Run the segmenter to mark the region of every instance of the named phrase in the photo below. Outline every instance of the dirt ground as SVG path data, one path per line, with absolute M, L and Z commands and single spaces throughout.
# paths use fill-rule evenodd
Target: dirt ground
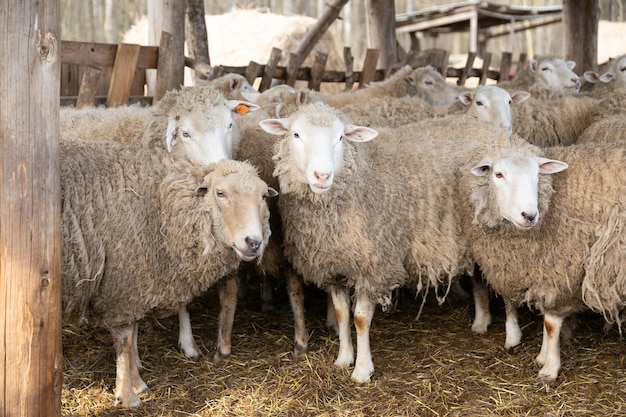
M 141 375 L 151 389 L 140 396 L 143 402 L 139 409 L 114 408 L 115 361 L 111 338 L 106 330 L 65 326 L 63 332 L 64 354 L 64 387 L 62 395 L 62 415 L 67 416 L 463 416 L 617 416 L 626 414 L 626 377 L 624 344 L 616 328 L 605 331 L 602 318 L 592 313 L 580 315 L 570 338 L 562 342 L 562 370 L 556 382 L 547 386 L 537 380 L 538 366 L 533 363 L 541 344 L 541 321 L 538 315 L 524 308 L 520 310 L 520 323 L 524 331 L 523 343 L 513 355 L 504 350 L 504 310 L 500 299 L 493 300 L 494 322 L 487 336 L 477 336 L 470 331 L 473 307 L 467 299 L 451 296 L 443 306 L 427 301 L 419 320 L 415 320 L 420 301 L 405 295 L 391 313 L 376 312 L 371 331 L 371 345 L 375 371 L 370 383 L 359 386 L 350 380 L 351 369 L 337 369 L 332 364 L 338 352 L 338 338 L 325 327 L 326 294 L 314 288 L 307 288 L 306 306 L 309 353 L 299 360 L 292 357 L 293 341 L 292 316 L 282 288 L 278 286 L 275 292 L 275 311 L 262 312 L 259 301 L 249 295 L 239 306 L 235 318 L 232 355 L 218 364 L 211 362 L 216 338 L 217 294 L 210 292 L 190 306 L 194 334 L 205 355 L 198 361 L 188 360 L 177 348 L 178 323 L 176 316 L 160 321 L 148 319 L 140 323 L 139 348 L 144 367 Z

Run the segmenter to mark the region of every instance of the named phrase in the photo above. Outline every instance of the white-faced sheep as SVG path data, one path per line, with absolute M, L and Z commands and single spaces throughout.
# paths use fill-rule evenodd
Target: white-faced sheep
M 460 172 L 460 208 L 466 211 L 463 216 L 464 229 L 473 255 L 491 286 L 515 305 L 527 304 L 544 314 L 544 332 L 541 350 L 536 359 L 541 366 L 538 377 L 547 383 L 557 378 L 560 368 L 559 334 L 564 317 L 589 308 L 604 315 L 608 322 L 620 322 L 619 313 L 626 304 L 624 251 L 626 215 L 626 150 L 623 146 L 585 144 L 544 149 L 546 160 L 540 150 L 516 156 L 497 149 L 487 149 L 469 156 L 468 163 Z M 543 175 L 563 171 L 555 175 Z
M 432 66 L 420 67 L 413 69 L 410 65 L 406 65 L 383 81 L 373 82 L 358 90 L 341 92 L 331 95 L 325 95 L 324 98 L 329 105 L 338 108 L 351 104 L 361 103 L 375 97 L 383 97 L 390 96 L 395 97 L 414 96 L 419 97 L 427 104 L 437 111 L 448 106 L 455 101 L 457 96 L 461 90 L 456 86 L 448 83 L 442 75 Z
M 106 142 L 89 143 L 62 143 L 60 148 L 63 261 L 63 305 L 66 318 L 84 320 L 109 329 L 113 337 L 117 358 L 115 397 L 117 403 L 125 407 L 138 407 L 141 402 L 137 394 L 148 388 L 139 375 L 136 342 L 138 320 L 150 315 L 171 315 L 228 275 L 236 271 L 241 260 L 249 261 L 261 256 L 270 234 L 266 198 L 277 193 L 259 178 L 254 167 L 244 162 L 223 161 L 209 167 L 193 166 L 188 163 L 176 162 L 165 168 L 153 153 L 142 148 Z
M 451 115 L 457 117 L 462 114 L 492 123 L 501 127 L 510 134 L 512 127 L 512 119 L 511 106 L 525 100 L 531 95 L 527 92 L 519 91 L 512 94 L 505 90 L 496 86 L 478 86 L 477 88 L 461 92 L 458 96 L 458 106 L 450 106 L 444 110 L 437 111 L 418 97 L 379 97 L 373 98 L 366 102 L 342 107 L 341 111 L 355 124 L 371 127 L 396 127 L 424 120 Z
M 284 250 L 288 259 L 307 282 L 313 283 L 331 293 L 339 324 L 340 347 L 335 366 L 346 367 L 356 363 L 351 378 L 357 382 L 367 382 L 374 370 L 369 343 L 369 330 L 376 303 L 387 308 L 391 302 L 391 293 L 396 288 L 411 285 L 418 291 L 449 286 L 452 278 L 473 270 L 473 263 L 467 256 L 459 218 L 456 212 L 456 171 L 466 156 L 459 145 L 462 138 L 470 132 L 483 140 L 505 137 L 484 123 L 474 120 L 465 120 L 450 134 L 450 123 L 411 124 L 403 128 L 381 132 L 381 138 L 370 141 L 378 134 L 375 130 L 345 123 L 339 111 L 329 106 L 306 105 L 287 119 L 269 119 L 260 123 L 269 132 L 285 137 L 275 147 L 276 174 L 281 190 L 279 205 L 283 223 Z M 350 331 L 349 288 L 354 290 L 354 321 L 357 333 L 357 354 L 355 362 Z M 418 136 L 420 146 L 415 145 Z
M 236 73 L 229 73 L 212 80 L 196 80 L 196 86 L 210 86 L 221 92 L 227 99 L 236 100 L 244 100 L 253 101 L 260 93 L 252 87 L 245 77 Z
M 545 89 L 558 92 L 565 94 L 570 94 L 579 92 L 581 87 L 581 82 L 579 76 L 571 70 L 577 65 L 574 61 L 566 61 L 560 58 L 554 57 L 541 57 L 527 62 L 511 81 L 502 81 L 497 85 L 510 91 L 522 90 L 531 91 L 535 88 Z
M 590 90 L 594 96 L 601 98 L 617 89 L 620 89 L 626 87 L 626 55 L 622 55 L 610 60 L 605 71 L 601 75 L 594 71 L 586 71 L 584 74 L 585 79 L 591 84 Z

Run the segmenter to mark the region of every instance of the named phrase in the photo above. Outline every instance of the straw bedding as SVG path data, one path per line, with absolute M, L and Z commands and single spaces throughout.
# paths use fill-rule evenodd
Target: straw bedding
M 190 305 L 194 330 L 205 355 L 197 362 L 191 361 L 176 349 L 176 316 L 159 321 L 150 319 L 140 322 L 139 352 L 145 369 L 142 373 L 151 390 L 141 396 L 143 403 L 139 409 L 119 409 L 112 406 L 115 368 L 110 337 L 107 331 L 65 326 L 63 332 L 64 354 L 64 386 L 62 394 L 62 415 L 69 416 L 417 416 L 615 416 L 626 413 L 626 390 L 625 347 L 615 327 L 604 334 L 602 316 L 592 313 L 581 314 L 572 338 L 565 342 L 562 349 L 563 368 L 557 381 L 550 386 L 538 382 L 533 361 L 541 343 L 541 322 L 539 316 L 528 310 L 521 311 L 520 321 L 525 337 L 517 355 L 504 352 L 504 312 L 500 299 L 494 300 L 495 318 L 488 336 L 476 336 L 471 331 L 472 309 L 465 299 L 450 297 L 442 307 L 428 300 L 419 321 L 413 320 L 422 301 L 403 296 L 391 313 L 376 312 L 371 332 L 373 357 L 377 364 L 377 372 L 370 384 L 356 385 L 350 380 L 350 370 L 337 369 L 331 366 L 338 348 L 338 338 L 325 328 L 325 294 L 309 286 L 306 300 L 308 332 L 310 336 L 309 353 L 299 361 L 292 358 L 292 318 L 283 288 L 277 288 L 276 311 L 263 314 L 252 290 L 236 313 L 232 356 L 218 364 L 211 363 L 217 325 L 218 305 L 216 292 L 211 291 Z

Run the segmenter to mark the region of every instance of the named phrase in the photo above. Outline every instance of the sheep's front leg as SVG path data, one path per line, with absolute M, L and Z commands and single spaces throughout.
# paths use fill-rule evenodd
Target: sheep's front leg
M 504 297 L 505 309 L 506 313 L 505 332 L 506 330 L 505 349 L 511 353 L 515 348 L 521 344 L 522 331 L 519 325 L 518 318 L 518 313 L 517 309 L 511 302 L 508 298 Z
M 134 322 L 125 325 L 113 327 L 110 331 L 113 338 L 114 344 L 116 351 L 116 368 L 115 405 L 130 408 L 138 407 L 141 403 L 137 393 L 147 390 L 147 386 L 140 377 L 136 362 L 137 358 L 134 357 L 134 342 L 133 340 L 137 324 Z
M 231 355 L 231 345 L 232 331 L 237 301 L 238 287 L 238 275 L 235 273 L 228 276 L 220 286 L 219 291 L 220 310 L 218 328 L 218 335 L 217 348 L 213 358 L 213 362 L 218 362 Z
M 474 320 L 471 329 L 474 332 L 478 334 L 486 334 L 492 322 L 492 317 L 490 313 L 490 295 L 489 288 L 480 276 L 473 275 L 472 278 L 472 289 L 475 311 Z
M 298 358 L 304 355 L 308 349 L 308 337 L 306 329 L 304 307 L 304 295 L 302 279 L 293 269 L 289 268 L 287 282 L 287 289 L 293 316 L 294 316 L 294 357 Z
M 351 336 L 350 321 L 350 303 L 348 289 L 344 287 L 333 286 L 329 289 L 332 299 L 338 324 L 339 344 L 339 353 L 334 365 L 340 368 L 346 368 L 350 366 L 354 363 L 354 354 Z
M 354 314 L 354 320 L 357 337 L 357 354 L 355 367 L 352 373 L 351 377 L 355 382 L 360 383 L 369 382 L 370 378 L 374 371 L 374 367 L 371 355 L 369 333 L 372 320 L 375 308 L 375 304 L 365 297 L 359 296 L 356 302 Z
M 536 359 L 537 363 L 543 366 L 539 372 L 538 377 L 542 382 L 547 383 L 556 380 L 561 365 L 560 352 L 560 333 L 564 318 L 550 313 L 544 313 L 543 340 L 540 352 Z
M 185 305 L 178 310 L 179 326 L 179 336 L 178 343 L 179 347 L 184 353 L 188 357 L 192 359 L 198 359 L 200 356 L 200 352 L 193 336 L 191 326 L 189 313 Z

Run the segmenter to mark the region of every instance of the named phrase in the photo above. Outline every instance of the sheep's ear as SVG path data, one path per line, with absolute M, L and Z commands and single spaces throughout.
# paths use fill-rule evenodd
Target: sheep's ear
M 568 168 L 568 164 L 567 163 L 556 160 L 549 159 L 541 157 L 538 157 L 539 167 L 539 174 L 551 174 L 560 172 Z
M 529 92 L 525 91 L 515 91 L 511 96 L 512 100 L 512 104 L 517 104 L 522 102 L 528 99 L 531 95 Z
M 599 80 L 604 83 L 608 83 L 616 79 L 614 72 L 609 70 L 609 71 L 606 72 L 599 77 Z
M 593 71 L 585 71 L 583 75 L 583 76 L 587 82 L 593 83 L 597 83 L 599 80 L 600 76 L 597 72 Z
M 529 66 L 532 72 L 536 72 L 538 69 L 539 64 L 537 60 L 533 59 L 530 61 L 529 62 Z
M 199 197 L 204 197 L 208 192 L 208 185 L 203 184 L 203 185 L 198 186 L 196 189 L 196 196 Z
M 569 61 L 565 61 L 566 66 L 571 70 L 575 69 L 576 63 L 575 61 L 567 60 Z
M 272 187 L 268 187 L 267 192 L 265 195 L 266 198 L 270 198 L 278 196 L 278 191 L 277 191 L 273 188 Z
M 306 104 L 309 96 L 308 91 L 304 90 L 299 90 L 297 93 L 296 101 L 299 107 L 305 104 Z
M 233 77 L 230 81 L 230 90 L 232 91 L 236 90 L 240 83 L 240 79 Z
M 475 167 L 471 168 L 470 172 L 474 175 L 479 177 L 482 176 L 486 176 L 490 171 L 493 165 L 493 164 L 490 158 L 486 157 L 478 163 Z
M 344 128 L 344 138 L 345 138 L 353 142 L 366 142 L 371 140 L 377 137 L 379 133 L 374 129 L 362 126 L 352 125 L 346 125 Z
M 165 138 L 168 152 L 171 152 L 173 148 L 177 141 L 178 129 L 178 123 L 177 125 L 178 118 L 172 119 L 171 117 L 168 121 L 166 132 L 166 136 Z
M 278 135 L 284 135 L 289 133 L 289 124 L 287 118 L 283 118 L 281 119 L 266 119 L 259 122 L 260 127 L 265 131 L 271 134 Z
M 462 104 L 466 105 L 470 105 L 475 97 L 475 93 L 470 91 L 466 91 L 461 93 L 457 96 L 457 97 Z
M 237 100 L 226 100 L 226 104 L 233 112 L 243 116 L 250 111 L 257 111 L 260 107 L 253 103 L 245 101 Z

